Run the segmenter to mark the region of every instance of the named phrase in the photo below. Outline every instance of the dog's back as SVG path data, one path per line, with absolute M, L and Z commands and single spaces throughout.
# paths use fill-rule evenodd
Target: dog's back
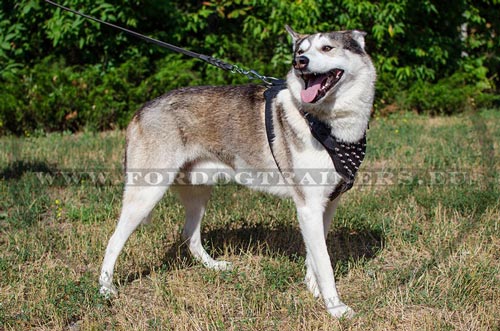
M 152 164 L 144 160 L 145 155 L 168 152 L 173 154 L 173 149 L 181 149 L 189 154 L 183 162 L 189 162 L 205 159 L 216 159 L 233 167 L 237 161 L 236 157 L 249 164 L 262 164 L 262 151 L 267 143 L 264 126 L 264 99 L 263 94 L 265 87 L 257 85 L 240 85 L 242 86 L 194 87 L 182 88 L 168 93 L 148 103 L 136 113 L 127 130 L 127 157 L 126 168 L 165 167 L 169 164 Z

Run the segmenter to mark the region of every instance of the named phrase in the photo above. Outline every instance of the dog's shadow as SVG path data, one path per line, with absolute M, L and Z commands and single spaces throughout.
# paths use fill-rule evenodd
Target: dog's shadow
M 300 230 L 291 226 L 281 226 L 271 229 L 261 224 L 234 229 L 218 228 L 202 233 L 204 246 L 212 257 L 219 258 L 224 250 L 234 255 L 259 254 L 269 256 L 285 256 L 294 261 L 305 258 L 305 248 Z M 327 244 L 332 264 L 337 266 L 336 275 L 340 276 L 348 272 L 350 262 L 365 261 L 374 257 L 382 249 L 383 243 L 382 232 L 374 230 L 356 230 L 345 228 L 337 228 L 331 230 L 328 236 Z M 163 270 L 167 270 L 191 267 L 197 264 L 189 253 L 186 242 L 179 239 L 175 243 L 170 245 L 156 267 Z M 148 275 L 153 271 L 149 268 L 145 268 L 141 272 L 128 274 L 123 280 L 127 283 Z
M 212 254 L 217 257 L 217 254 L 224 245 L 231 248 L 236 253 L 241 252 L 255 254 L 265 254 L 271 256 L 275 256 L 282 255 L 294 259 L 300 256 L 305 256 L 305 247 L 302 235 L 298 227 L 286 226 L 280 226 L 274 229 L 270 229 L 264 225 L 259 224 L 254 226 L 235 229 L 218 229 L 207 232 L 204 235 L 208 244 L 214 248 Z M 331 231 L 328 236 L 327 243 L 332 262 L 348 260 L 350 259 L 357 260 L 363 257 L 368 258 L 375 256 L 376 252 L 381 248 L 382 242 L 382 238 L 381 234 L 374 231 L 360 231 L 343 228 L 338 228 Z

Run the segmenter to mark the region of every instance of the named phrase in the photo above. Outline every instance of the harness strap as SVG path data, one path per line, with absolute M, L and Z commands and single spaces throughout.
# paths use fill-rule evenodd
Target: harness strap
M 335 200 L 339 195 L 347 191 L 353 187 L 355 176 L 364 158 L 366 150 L 366 132 L 361 140 L 355 143 L 345 143 L 336 138 L 331 132 L 331 128 L 326 124 L 317 119 L 309 113 L 301 111 L 302 116 L 307 120 L 311 133 L 316 140 L 325 148 L 331 158 L 336 171 L 341 176 L 341 180 L 329 196 L 330 201 Z M 286 89 L 286 82 L 282 80 L 274 84 L 263 93 L 266 101 L 265 108 L 265 125 L 267 138 L 271 153 L 279 171 L 283 172 L 277 160 L 274 152 L 273 145 L 275 138 L 272 107 L 274 98 L 281 90 Z
M 345 192 L 353 187 L 356 174 L 364 158 L 366 151 L 366 132 L 362 139 L 355 143 L 346 143 L 341 141 L 331 133 L 331 128 L 308 113 L 304 112 L 303 115 L 308 122 L 312 134 L 317 141 L 321 143 L 331 158 L 337 173 L 339 173 L 342 179 L 329 197 L 332 201 L 337 198 L 340 194 Z
M 270 87 L 264 92 L 264 96 L 266 101 L 265 108 L 265 122 L 266 134 L 271 153 L 279 171 L 282 173 L 282 170 L 277 160 L 274 152 L 273 145 L 275 138 L 274 128 L 273 121 L 273 113 L 272 109 L 273 101 L 276 97 L 278 93 L 282 90 L 287 88 L 285 80 L 279 80 Z

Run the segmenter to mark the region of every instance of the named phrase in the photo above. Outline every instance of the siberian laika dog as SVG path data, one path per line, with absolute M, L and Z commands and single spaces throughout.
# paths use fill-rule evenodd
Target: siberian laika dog
M 354 311 L 341 301 L 335 285 L 333 269 L 327 249 L 326 238 L 331 220 L 341 196 L 352 184 L 341 165 L 348 162 L 350 176 L 358 168 L 364 154 L 363 148 L 374 97 L 375 69 L 370 58 L 365 51 L 365 33 L 357 30 L 322 33 L 307 35 L 298 33 L 285 26 L 293 41 L 293 66 L 282 86 L 267 103 L 271 113 L 266 117 L 266 87 L 257 85 L 189 87 L 172 91 L 146 104 L 136 113 L 127 129 L 125 166 L 127 175 L 120 218 L 107 246 L 100 276 L 101 294 L 108 295 L 117 293 L 112 281 L 115 263 L 128 238 L 140 224 L 149 221 L 152 210 L 169 187 L 177 192 L 187 213 L 182 234 L 194 258 L 209 268 L 223 270 L 230 268 L 230 263 L 213 259 L 202 246 L 200 235 L 200 225 L 211 190 L 211 182 L 196 183 L 190 175 L 210 169 L 225 169 L 233 174 L 251 176 L 264 171 L 271 172 L 262 185 L 256 185 L 254 181 L 246 181 L 250 187 L 293 199 L 296 206 L 299 225 L 306 248 L 306 272 L 305 283 L 314 296 L 323 298 L 328 313 L 336 317 L 351 317 Z M 330 151 L 313 130 L 318 125 L 327 131 L 326 138 L 335 142 Z M 329 173 L 329 182 L 313 185 L 314 175 Z M 155 174 L 145 182 L 138 181 L 148 171 Z M 345 149 L 352 149 L 357 162 L 353 162 Z M 168 170 L 170 176 L 161 176 L 161 170 Z M 279 176 L 279 181 L 268 180 Z

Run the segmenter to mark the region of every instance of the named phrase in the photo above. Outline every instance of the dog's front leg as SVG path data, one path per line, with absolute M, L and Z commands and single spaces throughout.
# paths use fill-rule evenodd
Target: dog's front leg
M 304 240 L 308 257 L 309 267 L 312 267 L 321 295 L 324 300 L 327 309 L 330 314 L 337 318 L 344 317 L 351 317 L 353 313 L 352 309 L 343 303 L 340 299 L 336 289 L 334 276 L 332 267 L 327 249 L 324 231 L 323 214 L 323 208 L 320 206 L 314 206 L 306 205 L 297 209 L 300 226 Z
M 304 281 L 310 292 L 312 293 L 314 297 L 319 298 L 321 294 L 318 286 L 315 274 L 313 268 L 311 258 L 309 252 L 306 257 L 306 275 Z M 326 240 L 330 228 L 331 222 L 335 213 L 340 197 L 339 197 L 333 201 L 329 201 L 324 211 L 323 216 L 323 225 L 325 240 Z

